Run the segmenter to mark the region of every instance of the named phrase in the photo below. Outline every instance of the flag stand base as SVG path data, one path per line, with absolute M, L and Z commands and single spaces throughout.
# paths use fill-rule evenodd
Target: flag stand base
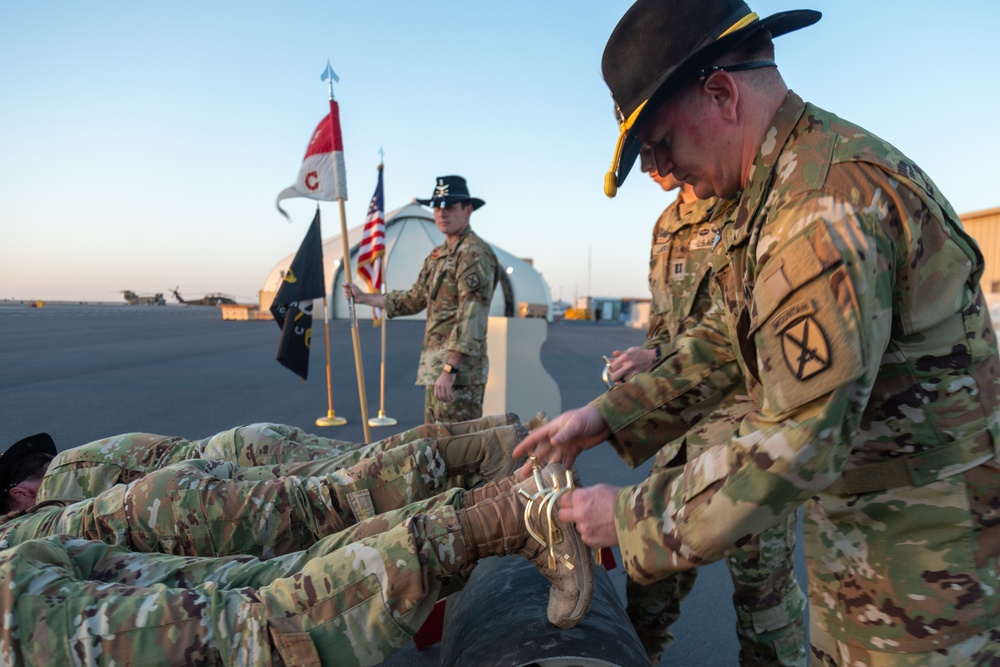
M 378 417 L 369 418 L 368 422 L 369 426 L 375 427 L 382 426 L 391 426 L 397 424 L 397 420 L 393 418 L 385 416 L 384 411 L 380 410 Z
M 329 410 L 327 416 L 316 419 L 316 426 L 341 426 L 346 424 L 348 421 L 344 418 L 336 416 L 334 410 Z

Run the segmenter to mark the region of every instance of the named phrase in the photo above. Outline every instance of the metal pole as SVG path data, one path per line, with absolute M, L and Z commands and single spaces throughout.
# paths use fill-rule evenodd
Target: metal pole
M 347 423 L 343 417 L 336 416 L 333 406 L 332 395 L 331 364 L 331 357 L 328 310 L 327 298 L 324 293 L 323 300 L 324 321 L 326 356 L 326 376 L 328 399 L 328 412 L 326 417 L 317 418 L 316 423 L 317 426 L 341 426 Z
M 369 424 L 374 427 L 397 425 L 397 420 L 385 415 L 385 385 L 386 363 L 386 338 L 387 316 L 383 307 L 381 322 L 381 355 L 380 378 L 380 407 L 378 417 L 369 419 Z M 387 253 L 382 256 L 382 291 L 383 297 L 386 293 L 387 279 Z
M 365 443 L 371 443 L 371 438 L 369 424 L 366 392 L 360 343 L 360 337 L 357 322 L 354 299 L 352 298 L 348 300 L 351 313 L 351 328 L 358 385 L 364 432 Z M 343 257 L 343 268 L 346 281 L 350 281 L 352 274 L 350 255 L 350 249 L 347 232 L 345 207 L 343 198 L 338 198 L 340 216 Z

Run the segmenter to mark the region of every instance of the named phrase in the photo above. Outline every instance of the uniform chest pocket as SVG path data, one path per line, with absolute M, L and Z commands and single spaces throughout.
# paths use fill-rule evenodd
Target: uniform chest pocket
M 839 252 L 829 239 L 825 226 L 819 225 L 816 229 L 795 239 L 766 264 L 754 286 L 750 310 L 749 335 L 755 338 L 764 390 L 762 407 L 767 413 L 779 415 L 810 402 L 859 377 L 865 371 L 857 302 L 850 275 L 842 264 Z
M 661 314 L 670 312 L 669 277 L 668 273 L 670 256 L 669 245 L 657 246 L 651 256 L 650 262 L 649 285 L 651 297 L 651 310 L 653 314 Z
M 444 297 L 448 296 L 440 291 L 446 281 L 454 285 L 455 280 L 455 255 L 449 255 L 439 262 L 432 276 L 431 284 L 431 288 L 429 292 L 429 301 L 437 300 L 439 296 Z

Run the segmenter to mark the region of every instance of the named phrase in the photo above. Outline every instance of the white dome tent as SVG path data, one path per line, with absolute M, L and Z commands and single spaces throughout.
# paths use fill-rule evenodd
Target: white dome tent
M 387 259 L 387 290 L 409 289 L 418 276 L 424 260 L 433 248 L 444 242 L 444 235 L 437 229 L 430 211 L 416 203 L 410 203 L 389 213 L 386 218 L 385 238 Z M 529 263 L 490 243 L 498 259 L 501 276 L 491 305 L 490 316 L 517 317 L 519 302 L 546 305 L 547 319 L 552 322 L 552 303 L 549 288 L 541 274 Z M 324 272 L 325 284 L 334 286 L 328 294 L 328 302 L 332 305 L 330 313 L 331 319 L 347 319 L 350 313 L 342 291 L 344 280 L 342 268 L 343 245 L 339 234 L 323 240 Z M 294 256 L 294 252 L 281 260 L 269 273 L 261 292 L 262 307 L 268 306 Z M 358 284 L 356 256 L 365 226 L 359 225 L 348 230 L 348 239 L 351 255 L 352 281 Z M 371 319 L 373 314 L 371 307 L 359 306 L 356 310 L 358 319 Z M 418 314 L 398 319 L 425 319 L 425 310 Z

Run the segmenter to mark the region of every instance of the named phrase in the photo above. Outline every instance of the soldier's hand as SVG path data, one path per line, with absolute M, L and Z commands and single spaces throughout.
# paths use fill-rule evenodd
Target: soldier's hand
M 631 347 L 624 351 L 614 350 L 609 368 L 610 378 L 616 382 L 621 382 L 626 380 L 637 373 L 645 372 L 651 369 L 656 359 L 656 353 L 654 349 L 639 347 Z
M 532 431 L 513 451 L 514 458 L 524 457 L 534 455 L 539 462 L 560 462 L 570 469 L 580 453 L 601 443 L 609 436 L 610 432 L 596 408 L 589 405 L 565 412 L 546 424 Z M 522 469 L 530 475 L 530 461 Z
M 346 283 L 343 285 L 343 289 L 345 296 L 348 300 L 352 299 L 356 299 L 362 292 L 352 283 Z
M 442 372 L 437 379 L 434 386 L 434 395 L 438 400 L 449 403 L 453 401 L 453 392 L 452 388 L 455 382 L 456 374 Z
M 560 521 L 574 523 L 584 543 L 595 549 L 618 545 L 618 537 L 614 519 L 616 498 L 620 488 L 605 484 L 599 484 L 595 486 L 576 489 L 559 497 L 557 502 Z

